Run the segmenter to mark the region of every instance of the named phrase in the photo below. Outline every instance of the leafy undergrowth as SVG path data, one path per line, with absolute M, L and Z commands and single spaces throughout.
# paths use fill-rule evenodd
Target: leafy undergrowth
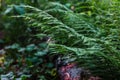
M 120 13 L 119 8 L 117 5 L 119 5 L 119 1 L 109 1 L 105 3 L 92 1 L 80 2 L 76 4 L 69 3 L 64 5 L 57 2 L 44 3 L 39 7 L 34 7 L 26 5 L 11 5 L 4 13 L 4 18 L 6 22 L 3 29 L 4 32 L 6 37 L 5 38 L 1 38 L 2 42 L 0 44 L 5 44 L 4 49 L 6 53 L 1 55 L 3 60 L 1 62 L 1 57 L 0 60 L 1 67 L 0 70 L 0 74 L 7 74 L 0 77 L 4 77 L 9 76 L 6 78 L 11 78 L 17 80 L 17 79 L 28 80 L 58 80 L 59 78 L 58 74 L 57 73 L 55 61 L 61 54 L 63 56 L 61 57 L 66 57 L 70 60 L 74 58 L 74 62 L 77 62 L 79 67 L 82 67 L 90 71 L 93 75 L 94 76 L 98 76 L 102 78 L 104 80 L 118 80 L 120 79 L 119 74 L 120 76 L 120 49 L 119 45 L 120 41 L 119 18 L 118 18 Z M 103 4 L 107 5 L 103 7 Z

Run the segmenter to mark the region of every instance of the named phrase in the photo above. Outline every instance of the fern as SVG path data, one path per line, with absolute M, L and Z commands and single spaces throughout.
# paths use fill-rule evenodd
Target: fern
M 75 41 L 72 43 L 76 42 L 80 42 L 80 40 L 78 41 L 70 40 L 71 39 L 77 38 L 75 39 L 78 40 L 76 39 L 81 39 L 82 42 L 86 43 L 86 41 L 95 41 L 95 39 L 88 37 L 84 36 L 84 35 L 77 32 L 74 27 L 70 27 L 59 20 L 51 15 L 45 12 L 40 10 L 35 9 L 33 10 L 40 11 L 36 14 L 37 13 L 29 13 L 24 16 L 24 15 L 21 17 L 25 17 L 26 22 L 29 22 L 27 23 L 31 25 L 28 26 L 34 26 L 38 28 L 40 28 L 38 29 L 44 33 L 50 35 L 48 34 L 53 34 L 55 35 L 51 35 L 49 36 L 53 36 L 51 37 L 58 39 L 55 41 L 59 41 L 59 39 L 63 39 L 64 40 L 65 38 L 68 39 L 71 41 Z M 70 44 L 66 41 L 63 43 L 61 44 Z M 88 29 L 90 26 L 91 25 L 88 25 Z M 83 24 L 82 22 L 80 26 Z M 56 35 L 58 34 L 59 36 Z M 68 35 L 63 35 L 66 34 Z
M 82 17 L 82 15 L 75 13 L 63 5 L 59 3 L 52 3 L 52 6 L 51 4 L 49 5 L 43 10 L 34 7 L 28 6 L 23 6 L 26 8 L 33 11 L 31 12 L 33 13 L 27 13 L 23 15 L 17 16 L 14 17 L 22 17 L 32 31 L 31 27 L 32 28 L 35 28 L 37 32 L 35 35 L 37 35 L 39 39 L 40 38 L 38 35 L 45 35 L 52 37 L 52 39 L 56 42 L 53 44 L 52 42 L 49 46 L 51 50 L 51 53 L 58 53 L 58 54 L 62 53 L 66 56 L 67 55 L 73 55 L 70 57 L 77 57 L 77 61 L 79 62 L 80 66 L 83 66 L 89 69 L 96 75 L 98 75 L 106 79 L 115 79 L 117 76 L 119 80 L 120 70 L 120 54 L 119 56 L 120 50 L 116 48 L 118 47 L 112 47 L 115 45 L 120 45 L 117 43 L 112 43 L 110 38 L 112 35 L 106 37 L 106 36 L 101 37 L 102 34 L 103 36 L 102 30 L 101 28 L 97 28 L 90 23 L 85 21 Z M 103 31 L 103 32 L 107 33 L 104 31 Z M 118 41 L 120 40 L 118 39 L 117 39 Z

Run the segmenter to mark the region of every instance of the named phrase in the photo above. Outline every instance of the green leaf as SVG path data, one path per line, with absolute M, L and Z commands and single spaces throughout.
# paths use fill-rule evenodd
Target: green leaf
M 31 52 L 32 51 L 36 49 L 36 48 L 35 44 L 29 44 L 31 45 L 27 45 L 26 50 L 27 51 Z
M 47 52 L 43 51 L 39 51 L 34 55 L 39 56 L 43 56 L 47 54 Z
M 4 13 L 4 14 L 8 14 L 13 10 L 11 6 L 10 8 L 7 8 Z
M 23 74 L 21 77 L 21 80 L 27 80 L 25 79 L 30 78 L 31 75 L 27 75 Z
M 17 13 L 21 15 L 21 14 L 25 14 L 25 10 L 23 6 L 22 8 L 22 5 L 18 6 L 19 5 L 14 5 L 14 7 Z
M 23 52 L 27 49 L 23 48 L 20 48 L 19 47 L 18 52 Z
M 53 63 L 48 63 L 46 65 L 48 68 L 52 68 L 53 67 Z
M 48 44 L 46 43 L 40 43 L 39 45 L 40 47 L 45 49 L 46 48 Z
M 20 47 L 20 45 L 16 43 L 12 45 L 9 47 L 12 49 L 19 49 Z

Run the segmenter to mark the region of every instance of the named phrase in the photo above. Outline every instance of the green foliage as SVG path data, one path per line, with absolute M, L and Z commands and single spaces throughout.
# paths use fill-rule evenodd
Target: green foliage
M 8 20 L 12 20 L 9 22 L 5 22 L 10 25 L 5 25 L 4 31 L 5 31 L 7 35 L 5 39 L 3 40 L 8 44 L 10 44 L 10 46 L 7 45 L 5 48 L 7 52 L 6 54 L 6 58 L 8 62 L 4 65 L 6 66 L 5 72 L 12 71 L 16 74 L 15 78 L 23 78 L 23 80 L 29 79 L 33 80 L 37 79 L 44 80 L 50 80 L 52 77 L 52 80 L 58 80 L 56 76 L 58 76 L 51 72 L 54 71 L 55 66 L 54 61 L 52 61 L 54 55 L 59 55 L 61 54 L 66 57 L 67 56 L 72 59 L 73 58 L 77 59 L 74 61 L 78 63 L 80 67 L 83 67 L 90 70 L 94 76 L 99 76 L 105 80 L 118 80 L 120 79 L 119 74 L 120 76 L 120 43 L 119 16 L 120 15 L 119 6 L 120 2 L 116 0 L 115 1 L 109 0 L 101 0 L 103 1 L 92 0 L 68 1 L 60 0 L 59 2 L 63 1 L 63 4 L 56 2 L 50 2 L 50 3 L 43 0 L 44 3 L 40 6 L 31 4 L 32 6 L 24 5 L 11 5 L 5 12 L 5 14 L 9 16 Z M 29 4 L 28 1 L 26 0 L 25 4 Z M 16 70 L 16 65 L 18 68 L 17 72 Z M 35 5 L 37 7 L 31 7 Z M 73 4 L 76 3 L 77 1 L 77 4 Z

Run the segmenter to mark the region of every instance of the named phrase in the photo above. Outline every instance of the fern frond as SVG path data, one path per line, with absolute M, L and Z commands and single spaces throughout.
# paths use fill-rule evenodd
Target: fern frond
M 65 38 L 71 41 L 75 41 L 73 42 L 71 42 L 75 44 L 74 42 L 77 42 L 77 44 L 82 43 L 86 43 L 92 41 L 96 41 L 96 39 L 84 36 L 84 35 L 77 32 L 74 27 L 70 27 L 65 24 L 56 18 L 44 11 L 36 9 L 33 9 L 39 12 L 38 13 L 34 13 L 30 14 L 32 13 L 28 13 L 26 14 L 21 16 L 22 18 L 23 16 L 26 21 L 27 23 L 28 21 L 29 26 L 38 27 L 40 31 L 42 31 L 44 33 L 49 35 L 49 34 L 51 35 L 52 33 L 52 37 L 57 39 L 54 40 L 59 41 L 59 39 L 63 39 L 64 40 Z M 71 44 L 69 43 L 67 43 L 67 41 L 66 41 L 61 44 Z M 73 38 L 77 40 L 79 39 L 79 41 L 71 40 L 69 39 L 73 39 Z M 54 33 L 54 37 L 53 35 Z M 78 30 L 79 32 L 79 29 Z M 67 35 L 64 35 L 65 34 Z M 60 36 L 57 36 L 58 35 Z
M 17 16 L 15 17 L 23 17 L 24 19 L 24 20 L 29 27 L 30 28 L 34 28 L 38 31 L 35 35 L 41 34 L 44 35 L 50 36 L 55 42 L 55 44 L 51 44 L 49 45 L 50 47 L 51 53 L 63 53 L 64 55 L 68 55 L 70 54 L 75 57 L 78 57 L 78 61 L 82 64 L 79 64 L 88 68 L 91 70 L 93 70 L 93 73 L 98 75 L 106 77 L 104 74 L 110 74 L 107 76 L 107 80 L 110 76 L 111 78 L 111 72 L 115 73 L 116 72 L 115 76 L 120 73 L 119 71 L 120 65 L 119 60 L 120 62 L 120 54 L 119 56 L 120 51 L 113 46 L 116 45 L 117 45 L 114 40 L 114 43 L 111 42 L 111 36 L 102 36 L 102 37 L 99 35 L 103 35 L 102 30 L 103 29 L 98 28 L 87 22 L 82 19 L 81 15 L 80 15 L 69 10 L 63 5 L 62 4 L 54 3 L 54 5 L 52 5 L 48 6 L 45 10 L 42 10 L 34 7 L 28 6 L 24 6 L 28 9 L 32 9 L 34 11 L 31 13 L 27 13 L 23 15 Z M 118 36 L 117 39 L 114 39 L 119 41 Z M 53 6 L 56 5 L 58 6 Z M 100 74 L 97 74 L 98 73 Z

